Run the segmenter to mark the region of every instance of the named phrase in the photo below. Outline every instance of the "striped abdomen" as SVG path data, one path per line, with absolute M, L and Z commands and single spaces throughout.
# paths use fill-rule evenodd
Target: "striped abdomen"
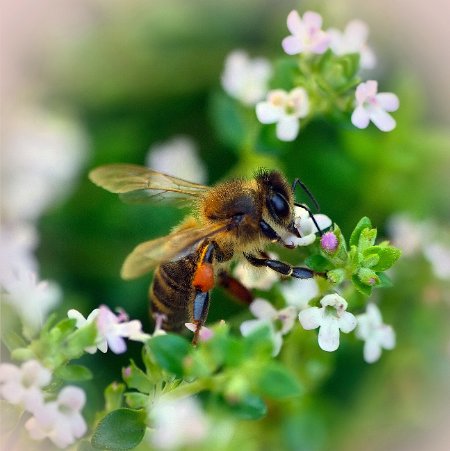
M 175 261 L 162 264 L 155 270 L 153 282 L 150 288 L 150 296 L 152 307 L 152 312 L 166 315 L 167 319 L 163 323 L 163 329 L 168 330 L 177 330 L 181 329 L 185 322 L 192 322 L 192 307 L 196 291 L 192 284 L 193 277 L 196 269 L 198 256 L 195 253 L 182 259 Z

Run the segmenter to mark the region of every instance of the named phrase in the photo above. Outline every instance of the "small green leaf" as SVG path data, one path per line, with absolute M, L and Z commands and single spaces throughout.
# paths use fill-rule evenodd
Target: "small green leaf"
M 353 274 L 355 275 L 352 275 L 352 282 L 356 289 L 361 293 L 366 296 L 370 296 L 372 292 L 372 286 L 366 285 L 362 283 L 357 274 Z
M 379 284 L 379 278 L 378 276 L 372 269 L 363 267 L 357 272 L 358 277 L 363 284 L 373 287 Z
M 384 271 L 392 267 L 395 262 L 400 258 L 401 253 L 400 249 L 396 248 L 392 246 L 373 246 L 366 249 L 363 253 L 364 257 L 368 258 L 373 255 L 378 256 L 378 261 L 375 265 L 371 266 L 371 270 L 379 272 Z
M 279 59 L 275 62 L 274 69 L 274 73 L 271 79 L 270 84 L 271 88 L 275 89 L 279 89 L 290 90 L 295 87 L 295 81 L 299 74 L 299 68 L 296 59 L 287 57 Z
M 319 254 L 317 254 L 309 257 L 305 259 L 305 263 L 307 267 L 315 271 L 320 272 L 324 272 L 329 271 L 333 267 L 331 263 L 323 256 Z
M 384 273 L 380 272 L 382 273 L 377 273 L 380 282 L 379 283 L 377 287 L 382 288 L 389 288 L 393 286 L 393 283 L 389 276 L 388 276 Z
M 171 334 L 167 334 L 165 335 L 157 336 L 151 339 L 147 344 L 149 349 L 157 363 L 163 368 L 169 372 L 174 374 L 179 377 L 182 377 L 184 373 L 184 360 L 192 348 L 187 340 L 177 335 Z
M 297 379 L 282 365 L 276 362 L 272 362 L 261 370 L 258 382 L 258 386 L 259 390 L 262 394 L 271 398 L 277 399 L 300 395 L 303 391 Z
M 122 408 L 111 412 L 102 419 L 97 426 L 92 436 L 91 443 L 94 448 L 110 450 L 125 450 L 135 448 L 142 440 L 144 436 L 146 428 L 146 414 L 144 410 L 135 410 Z
M 145 409 L 149 402 L 149 398 L 148 395 L 136 392 L 128 392 L 124 394 L 127 405 L 131 408 L 134 409 Z
M 374 228 L 370 229 L 366 229 L 362 230 L 360 236 L 359 240 L 358 247 L 359 252 L 363 252 L 368 248 L 374 245 L 376 238 L 377 234 L 377 230 Z
M 106 412 L 111 412 L 118 409 L 122 406 L 123 395 L 125 390 L 125 384 L 121 383 L 113 382 L 107 386 L 104 392 L 105 402 L 105 408 Z
M 244 352 L 246 356 L 253 358 L 257 355 L 266 356 L 270 356 L 273 351 L 273 347 L 272 332 L 268 326 L 263 326 L 257 328 L 244 338 Z
M 62 345 L 62 351 L 65 357 L 69 360 L 80 357 L 84 353 L 84 349 L 94 345 L 96 341 L 97 335 L 97 327 L 95 322 L 86 325 L 70 334 Z
M 353 246 L 358 246 L 360 237 L 362 230 L 369 228 L 369 229 L 373 227 L 372 226 L 370 219 L 367 217 L 363 217 L 358 223 L 352 233 L 349 242 L 350 246 L 355 245 Z
M 333 284 L 338 284 L 342 283 L 345 279 L 346 274 L 345 270 L 341 268 L 338 268 L 327 272 L 327 277 L 329 281 Z
M 258 396 L 249 393 L 242 398 L 235 402 L 232 402 L 226 399 L 225 401 L 227 408 L 233 415 L 239 419 L 251 420 L 255 420 L 261 418 L 266 415 L 267 411 L 267 407 L 264 401 Z
M 67 365 L 60 367 L 55 371 L 55 375 L 65 381 L 69 381 L 73 382 L 80 381 L 84 381 L 92 379 L 93 376 L 91 371 L 87 367 L 80 365 Z
M 153 389 L 154 385 L 150 380 L 146 373 L 142 371 L 139 367 L 138 368 L 132 359 L 130 365 L 122 370 L 122 376 L 124 380 L 129 388 L 133 388 L 137 390 L 142 393 L 149 393 Z

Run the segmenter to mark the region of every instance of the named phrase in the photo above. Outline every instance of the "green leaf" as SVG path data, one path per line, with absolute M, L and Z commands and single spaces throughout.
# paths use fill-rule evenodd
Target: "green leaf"
M 377 263 L 371 267 L 372 270 L 379 272 L 384 271 L 392 267 L 395 262 L 400 258 L 401 253 L 400 249 L 396 248 L 392 246 L 373 246 L 366 249 L 363 253 L 364 257 L 368 258 L 373 255 L 379 256 L 379 258 Z
M 372 228 L 371 220 L 367 217 L 363 217 L 358 223 L 352 233 L 350 237 L 350 241 L 349 242 L 350 246 L 354 246 L 358 247 L 360 237 L 361 233 L 364 229 L 371 228 Z
M 97 335 L 97 326 L 95 322 L 92 322 L 75 331 L 69 335 L 63 344 L 62 350 L 65 357 L 69 360 L 80 357 L 85 352 L 84 349 L 94 345 L 96 341 Z
M 149 402 L 149 398 L 148 395 L 136 392 L 128 392 L 124 394 L 127 405 L 133 409 L 145 409 Z
M 327 277 L 330 282 L 334 284 L 339 284 L 343 282 L 345 280 L 346 274 L 345 270 L 341 268 L 338 268 L 327 272 Z
M 377 230 L 374 228 L 370 229 L 366 229 L 362 230 L 360 236 L 359 240 L 358 247 L 359 252 L 363 252 L 368 248 L 374 245 L 376 238 L 377 234 Z
M 144 410 L 135 410 L 122 408 L 111 412 L 102 419 L 97 426 L 92 436 L 91 443 L 94 448 L 110 450 L 125 450 L 135 448 L 142 440 L 144 436 L 146 428 L 146 414 Z
M 167 334 L 165 335 L 157 336 L 151 339 L 147 344 L 148 347 L 154 358 L 159 365 L 167 371 L 174 374 L 179 377 L 182 377 L 184 373 L 184 360 L 192 348 L 189 342 L 185 339 L 177 335 L 171 334 Z
M 66 381 L 76 382 L 79 381 L 84 381 L 92 379 L 93 375 L 91 371 L 87 367 L 80 365 L 66 365 L 58 368 L 55 372 L 56 376 Z
M 315 271 L 320 272 L 325 272 L 333 268 L 332 264 L 323 256 L 319 254 L 318 254 L 307 257 L 305 260 L 305 263 L 307 267 Z
M 357 274 L 353 274 L 355 275 L 352 275 L 352 282 L 355 288 L 361 293 L 366 296 L 370 296 L 372 292 L 372 286 L 366 285 L 360 280 Z
M 271 89 L 280 89 L 289 90 L 293 89 L 296 85 L 295 80 L 300 75 L 297 59 L 287 57 L 279 59 L 275 62 L 274 69 L 274 73 L 271 79 L 270 84 Z
M 122 376 L 124 380 L 129 388 L 133 388 L 143 393 L 149 393 L 153 389 L 154 385 L 150 380 L 146 373 L 142 371 L 139 367 L 138 368 L 132 359 L 130 365 L 122 370 Z
M 380 282 L 379 283 L 377 286 L 377 287 L 382 288 L 389 288 L 393 286 L 393 283 L 391 279 L 384 273 L 377 273 Z
M 248 357 L 255 358 L 256 355 L 265 356 L 267 357 L 272 355 L 273 350 L 273 346 L 272 333 L 268 326 L 263 326 L 257 328 L 244 338 L 244 354 Z
M 104 392 L 105 402 L 105 408 L 106 412 L 111 412 L 118 409 L 122 406 L 123 395 L 125 390 L 125 384 L 121 383 L 113 382 L 107 386 Z
M 261 418 L 267 414 L 267 407 L 264 401 L 258 396 L 249 393 L 242 398 L 235 402 L 231 402 L 230 400 L 225 400 L 226 405 L 229 412 L 239 419 L 254 420 Z
M 272 362 L 261 370 L 257 383 L 259 390 L 262 394 L 271 398 L 277 399 L 295 396 L 299 396 L 303 391 L 301 386 L 297 379 L 283 366 L 276 362 Z
M 28 344 L 25 340 L 20 334 L 13 330 L 8 330 L 3 333 L 2 334 L 2 340 L 4 344 L 10 352 L 11 352 L 16 349 L 21 348 L 26 348 L 27 344 Z
M 83 440 L 78 444 L 77 451 L 95 451 L 95 449 L 88 440 Z

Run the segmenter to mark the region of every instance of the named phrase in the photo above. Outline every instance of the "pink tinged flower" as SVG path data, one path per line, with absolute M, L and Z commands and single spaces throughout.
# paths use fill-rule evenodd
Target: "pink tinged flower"
M 68 386 L 61 390 L 56 401 L 43 404 L 40 408 L 33 412 L 34 416 L 25 423 L 25 427 L 33 440 L 42 440 L 48 437 L 58 448 L 65 448 L 73 443 L 87 432 L 87 427 L 84 419 L 80 413 L 85 403 L 86 399 L 84 391 L 78 387 Z
M 309 302 L 314 298 L 319 296 L 319 288 L 317 283 L 314 278 L 308 279 L 293 279 L 280 285 L 281 292 L 284 297 L 287 304 L 293 307 L 298 311 L 303 310 L 309 307 Z
M 360 53 L 360 66 L 364 69 L 371 69 L 375 67 L 376 63 L 376 57 L 371 48 L 367 44 L 367 40 L 369 31 L 366 23 L 360 20 L 354 20 L 349 22 L 343 32 L 333 28 L 327 30 L 328 35 L 330 38 L 330 48 L 337 56 L 354 53 Z
M 264 124 L 271 124 L 276 123 L 276 134 L 278 138 L 283 141 L 294 141 L 300 131 L 300 118 L 306 117 L 309 112 L 309 101 L 307 93 L 304 88 L 298 87 L 289 92 L 279 89 L 270 91 L 267 96 L 267 100 L 260 102 L 256 105 L 256 114 L 259 121 Z
M 261 58 L 256 58 L 252 59 L 248 57 L 247 53 L 241 50 L 236 50 L 229 54 L 226 59 L 224 71 L 221 78 L 222 86 L 227 94 L 247 105 L 254 105 L 259 101 L 263 99 L 267 92 L 268 86 L 268 82 L 272 74 L 272 68 L 268 60 Z
M 383 348 L 390 350 L 395 347 L 395 332 L 391 326 L 383 324 L 381 314 L 378 308 L 375 304 L 372 303 L 367 305 L 366 313 L 357 316 L 358 324 L 356 331 L 357 338 L 365 341 L 363 354 L 364 356 L 364 360 L 368 363 L 373 363 L 379 359 Z
M 335 351 L 339 346 L 340 331 L 344 333 L 349 333 L 356 327 L 357 321 L 354 315 L 346 311 L 348 303 L 342 297 L 335 293 L 323 297 L 320 302 L 322 306 L 321 308 L 313 307 L 303 310 L 299 314 L 299 321 L 304 329 L 309 330 L 319 328 L 318 342 L 321 349 L 330 352 Z
M 310 53 L 321 54 L 325 52 L 329 46 L 330 38 L 327 33 L 322 30 L 322 17 L 317 13 L 309 11 L 304 13 L 302 17 L 294 10 L 289 13 L 287 20 L 287 25 L 291 35 L 283 39 L 282 46 L 285 52 L 290 55 L 302 53 Z
M 204 326 L 203 325 L 200 329 L 198 337 L 199 341 L 203 342 L 207 341 L 213 337 L 214 333 L 212 330 Z M 189 330 L 195 333 L 197 329 L 197 325 L 193 323 L 185 323 L 185 327 Z
M 320 243 L 321 247 L 324 251 L 332 253 L 335 252 L 338 246 L 338 240 L 336 236 L 333 232 L 329 231 L 324 234 L 321 238 Z
M 158 449 L 170 450 L 179 448 L 185 446 L 191 447 L 205 439 L 212 426 L 197 400 L 192 397 L 178 399 L 160 398 L 155 402 L 150 413 L 153 429 L 151 435 L 152 444 Z
M 314 214 L 314 219 L 319 227 L 318 229 L 311 216 L 309 211 L 302 207 L 296 206 L 295 209 L 295 220 L 294 224 L 300 235 L 300 237 L 293 235 L 289 235 L 283 238 L 284 242 L 288 244 L 292 244 L 295 246 L 307 246 L 313 243 L 316 239 L 316 235 L 319 231 L 323 231 L 331 226 L 332 222 L 330 218 L 323 214 Z
M 20 368 L 12 364 L 6 363 L 0 364 L 0 395 L 8 402 L 15 405 L 21 405 L 27 410 L 32 412 L 43 403 L 43 395 L 42 388 L 49 384 L 51 380 L 51 374 L 49 370 L 44 367 L 36 360 L 30 360 L 22 364 Z
M 378 81 L 370 80 L 357 86 L 355 95 L 357 105 L 352 115 L 351 120 L 354 125 L 359 128 L 366 128 L 371 120 L 381 131 L 387 132 L 391 131 L 395 128 L 396 122 L 388 112 L 396 111 L 399 107 L 399 99 L 394 93 L 377 93 L 378 89 Z
M 257 329 L 265 326 L 270 328 L 273 344 L 273 355 L 275 356 L 280 352 L 283 340 L 282 337 L 290 331 L 295 323 L 296 311 L 294 307 L 290 306 L 280 310 L 276 310 L 269 302 L 263 299 L 257 298 L 250 305 L 250 310 L 257 319 L 245 321 L 241 324 L 240 329 L 243 336 L 247 336 Z
M 142 332 L 142 324 L 139 320 L 126 321 L 122 312 L 118 315 L 114 314 L 107 306 L 101 305 L 96 319 L 99 335 L 102 340 L 102 349 L 98 346 L 101 351 L 105 353 L 108 347 L 115 353 L 118 354 L 125 352 L 127 348 L 126 346 L 125 337 L 135 341 L 145 341 L 152 337 L 151 336 Z

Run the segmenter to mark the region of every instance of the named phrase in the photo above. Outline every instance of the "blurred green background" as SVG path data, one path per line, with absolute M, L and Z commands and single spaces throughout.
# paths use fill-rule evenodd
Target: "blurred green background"
M 445 124 L 445 106 L 431 104 L 438 96 L 417 62 L 410 60 L 404 39 L 409 15 L 385 22 L 382 15 L 371 15 L 371 6 L 356 8 L 354 2 L 304 2 L 257 0 L 217 2 L 213 0 L 132 1 L 104 1 L 64 2 L 51 12 L 54 2 L 47 2 L 53 24 L 43 35 L 46 41 L 23 38 L 27 49 L 22 67 L 29 71 L 6 98 L 8 107 L 34 103 L 56 114 L 71 115 L 82 125 L 89 142 L 88 159 L 69 197 L 48 210 L 38 221 L 40 243 L 37 252 L 42 278 L 56 280 L 64 290 L 64 304 L 58 308 L 62 316 L 72 306 L 86 314 L 99 304 L 124 307 L 132 318 L 141 318 L 147 331 L 152 329 L 148 315 L 147 292 L 150 276 L 128 283 L 119 278 L 121 262 L 137 243 L 165 234 L 186 212 L 161 206 L 129 206 L 87 181 L 88 169 L 111 161 L 143 164 L 150 145 L 181 134 L 190 136 L 198 144 L 200 155 L 207 167 L 209 184 L 220 180 L 234 170 L 240 156 L 221 130 L 213 107 L 214 96 L 220 89 L 220 76 L 227 53 L 241 47 L 253 56 L 282 57 L 281 40 L 287 34 L 285 20 L 291 8 L 319 10 L 327 26 L 341 27 L 355 16 L 367 21 L 371 29 L 370 42 L 380 61 L 374 76 L 384 91 L 396 92 L 400 98 L 400 110 L 394 114 L 399 126 L 391 133 L 384 134 L 372 127 L 363 131 L 325 119 L 311 122 L 294 143 L 284 144 L 274 156 L 290 180 L 300 176 L 319 201 L 322 209 L 348 234 L 362 215 L 368 215 L 383 237 L 388 218 L 397 212 L 406 212 L 418 220 L 431 218 L 439 227 L 448 228 L 449 208 L 450 133 Z M 239 424 L 235 443 L 245 443 L 248 449 L 313 450 L 317 449 L 374 450 L 439 449 L 449 435 L 444 426 L 450 419 L 449 398 L 450 354 L 448 281 L 437 280 L 423 255 L 404 258 L 395 275 L 395 287 L 383 292 L 382 306 L 387 322 L 397 330 L 398 347 L 372 366 L 363 363 L 360 343 L 352 343 L 317 362 L 317 382 L 308 396 L 271 407 L 269 417 L 254 423 Z M 95 365 L 96 382 L 116 380 L 129 357 L 106 355 L 100 359 L 86 358 L 88 365 Z M 242 308 L 230 302 L 225 294 L 216 289 L 210 321 L 230 317 Z M 93 386 L 87 388 L 100 405 L 102 395 Z M 426 62 L 430 55 L 418 48 L 417 58 Z M 281 356 L 286 362 L 295 361 L 296 356 Z M 130 344 L 132 356 L 140 349 Z

